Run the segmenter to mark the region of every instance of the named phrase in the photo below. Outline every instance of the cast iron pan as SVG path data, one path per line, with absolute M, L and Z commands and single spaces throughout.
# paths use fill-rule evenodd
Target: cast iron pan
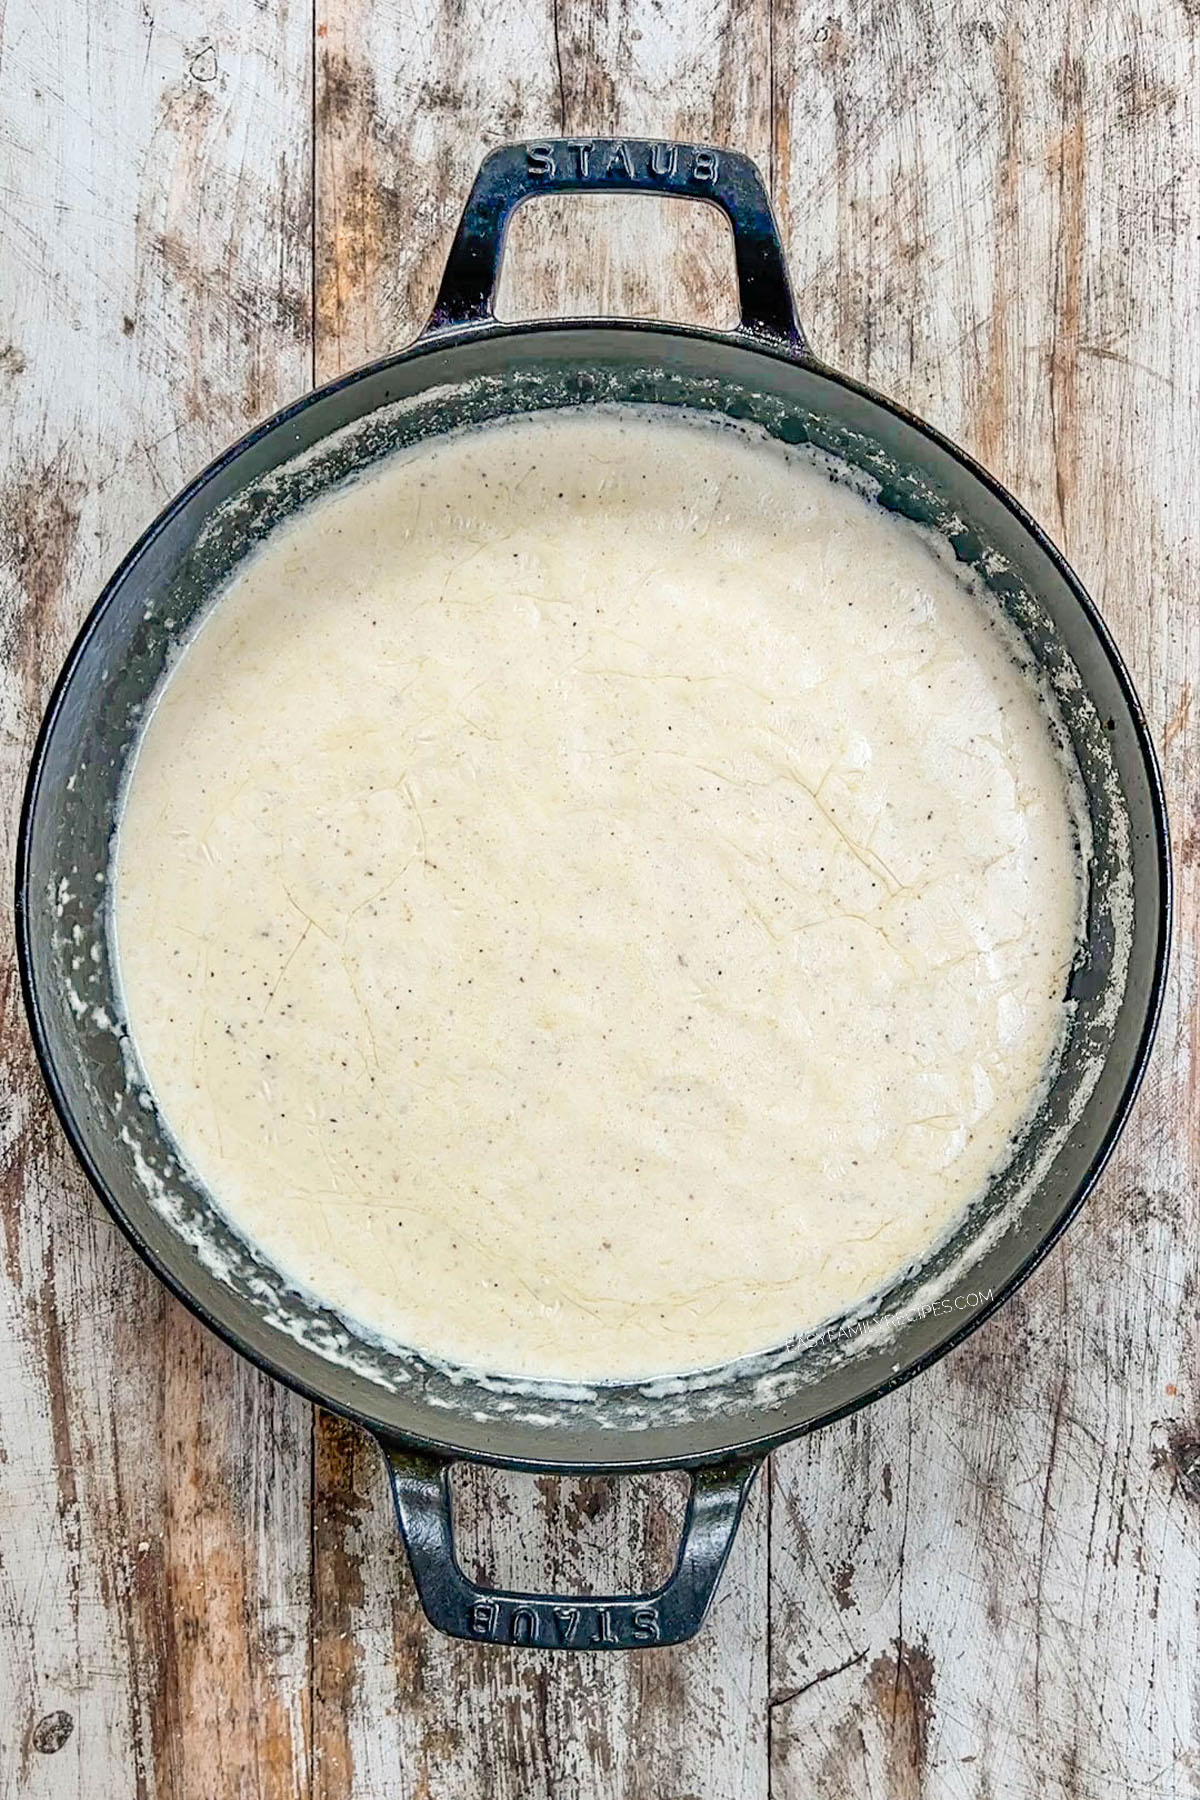
M 744 156 L 708 147 L 594 139 L 510 145 L 486 157 L 461 220 L 430 326 L 414 346 L 305 397 L 228 450 L 168 506 L 126 558 L 91 613 L 57 683 L 33 757 L 20 835 L 16 893 L 20 967 L 37 1053 L 65 1131 L 98 1193 L 149 1265 L 201 1319 L 270 1373 L 374 1432 L 383 1447 L 420 1596 L 432 1623 L 454 1635 L 502 1642 L 603 1648 L 681 1642 L 698 1628 L 727 1555 L 751 1477 L 770 1448 L 861 1406 L 916 1374 L 980 1323 L 1032 1268 L 1082 1202 L 1110 1153 L 1144 1070 L 1163 988 L 1170 908 L 1167 836 L 1159 777 L 1140 706 L 1104 625 L 1072 572 L 1040 530 L 992 478 L 928 425 L 817 361 L 796 322 L 780 242 L 758 171 Z M 896 1279 L 871 1314 L 782 1347 L 773 1356 L 679 1381 L 588 1390 L 488 1380 L 380 1346 L 293 1289 L 230 1229 L 182 1167 L 140 1085 L 110 961 L 105 882 L 120 780 L 145 704 L 188 625 L 248 551 L 299 505 L 403 443 L 522 411 L 603 403 L 675 405 L 758 424 L 781 439 L 830 451 L 876 478 L 884 505 L 943 531 L 1016 620 L 1055 693 L 1086 787 L 1093 839 L 1087 929 L 1071 978 L 1074 1017 L 1058 1080 L 1009 1169 L 930 1259 Z M 720 207 L 733 227 L 742 321 L 728 334 L 629 321 L 499 324 L 491 305 L 505 228 L 514 208 L 535 193 L 642 190 L 700 199 Z M 540 1471 L 689 1468 L 693 1485 L 677 1566 L 661 1590 L 637 1598 L 524 1595 L 476 1588 L 454 1558 L 447 1470 L 460 1457 Z

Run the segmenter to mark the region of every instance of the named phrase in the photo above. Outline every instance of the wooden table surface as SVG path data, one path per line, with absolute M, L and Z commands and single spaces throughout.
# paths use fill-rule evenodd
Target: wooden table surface
M 24 767 L 54 672 L 106 573 L 170 494 L 227 442 L 306 387 L 408 340 L 425 318 L 454 223 L 482 150 L 509 137 L 562 131 L 677 136 L 745 148 L 770 176 L 804 318 L 822 355 L 929 417 L 990 465 L 1058 539 L 1102 603 L 1145 699 L 1170 788 L 1180 900 L 1174 973 L 1157 1052 L 1134 1122 L 1086 1213 L 1012 1303 L 933 1372 L 851 1420 L 778 1454 L 757 1490 L 709 1626 L 689 1648 L 606 1658 L 488 1651 L 438 1639 L 419 1616 L 371 1442 L 261 1377 L 200 1328 L 143 1270 L 73 1169 L 33 1071 L 5 927 L 0 1295 L 0 1795 L 125 1800 L 469 1800 L 547 1795 L 679 1800 L 1191 1796 L 1200 1792 L 1200 1347 L 1198 1343 L 1197 866 L 1200 842 L 1193 684 L 1200 675 L 1200 5 L 1194 0 L 1089 6 L 1082 0 L 692 0 L 137 0 L 11 0 L 0 8 L 0 343 L 3 825 L 10 850 Z M 726 322 L 733 292 L 725 227 L 705 209 L 601 198 L 531 206 L 514 227 L 504 283 L 506 312 L 617 311 Z M 635 1580 L 668 1557 L 680 1505 L 670 1480 L 605 1483 L 486 1477 L 461 1484 L 467 1560 L 496 1577 Z

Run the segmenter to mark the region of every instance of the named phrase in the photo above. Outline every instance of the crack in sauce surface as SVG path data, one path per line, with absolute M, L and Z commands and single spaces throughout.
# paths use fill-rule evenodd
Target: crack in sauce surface
M 187 1163 L 230 1220 L 288 1276 L 380 1337 L 488 1372 L 596 1382 L 683 1372 L 767 1349 L 851 1306 L 933 1245 L 1003 1163 L 1050 1076 L 1061 1039 L 1083 887 L 1066 770 L 1047 710 L 997 614 L 926 538 L 805 457 L 764 438 L 660 414 L 598 409 L 491 425 L 406 451 L 290 520 L 241 568 L 171 669 L 141 737 L 118 831 L 113 926 L 128 1023 L 157 1105 Z

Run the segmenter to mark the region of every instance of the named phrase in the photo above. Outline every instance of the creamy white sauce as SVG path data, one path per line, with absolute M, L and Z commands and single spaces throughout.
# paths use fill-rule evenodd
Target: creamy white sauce
M 1045 707 L 998 616 L 928 540 L 805 457 L 769 441 L 667 416 L 595 409 L 491 426 L 401 454 L 279 529 L 214 605 L 163 685 L 140 741 L 117 838 L 114 935 L 128 1020 L 141 1064 L 183 1157 L 232 1222 L 291 1278 L 380 1337 L 493 1373 L 588 1381 L 668 1375 L 764 1350 L 846 1309 L 932 1246 L 1002 1163 L 1053 1069 L 1082 892 L 1066 769 Z

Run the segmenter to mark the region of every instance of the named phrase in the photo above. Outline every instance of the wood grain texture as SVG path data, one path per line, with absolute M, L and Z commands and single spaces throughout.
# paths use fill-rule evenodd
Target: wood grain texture
M 775 9 L 781 91 L 777 164 L 796 279 L 819 351 L 928 416 L 983 458 L 1052 531 L 1101 603 L 1136 678 L 1164 757 L 1174 824 L 1180 903 L 1175 975 L 1153 1071 L 1115 1162 L 1083 1216 L 1019 1296 L 961 1349 L 912 1387 L 777 1459 L 773 1526 L 772 1791 L 781 1797 L 1038 1794 L 1054 1800 L 1200 1791 L 1200 1633 L 1196 1247 L 1200 1239 L 1195 988 L 1197 941 L 1197 736 L 1190 704 L 1200 665 L 1196 522 L 1200 490 L 1200 329 L 1194 277 L 1200 207 L 1196 14 L 1165 3 L 1098 13 L 1075 4 L 913 9 L 899 53 L 895 7 L 868 3 L 836 22 L 825 7 L 785 3 Z
M 378 1453 L 337 1421 L 318 1424 L 316 1590 L 329 1611 L 314 1622 L 314 1719 L 319 1795 L 368 1794 L 375 1800 L 483 1794 L 501 1796 L 766 1795 L 766 1511 L 760 1500 L 745 1521 L 711 1629 L 687 1650 L 624 1658 L 490 1652 L 437 1639 L 424 1625 L 397 1545 Z M 766 69 L 766 13 L 733 4 L 715 7 L 703 35 L 666 31 L 653 4 L 625 7 L 618 26 L 591 8 L 495 5 L 459 14 L 436 8 L 421 15 L 360 0 L 323 0 L 318 13 L 317 367 L 322 377 L 408 340 L 427 318 L 448 243 L 483 150 L 514 135 L 605 128 L 742 141 L 764 150 L 768 140 L 767 82 L 731 79 L 728 67 Z M 688 306 L 726 311 L 731 270 L 712 255 L 714 231 L 696 207 L 656 208 L 629 210 L 615 245 L 595 210 L 533 208 L 507 259 L 501 304 L 515 316 L 577 305 L 674 315 Z M 650 1585 L 649 1552 L 662 1564 L 671 1529 L 661 1500 L 624 1484 L 502 1483 L 488 1473 L 463 1480 L 459 1513 L 484 1567 L 542 1587 Z M 581 1565 L 577 1534 L 583 1526 L 598 1559 Z
M 1156 1061 L 1134 1122 L 1094 1202 L 1017 1300 L 934 1372 L 853 1420 L 780 1454 L 752 1501 L 712 1622 L 692 1647 L 609 1659 L 491 1651 L 435 1638 L 417 1609 L 372 1442 L 274 1387 L 226 1352 L 144 1275 L 73 1171 L 35 1080 L 4 936 L 0 1195 L 0 1795 L 138 1800 L 473 1800 L 485 1798 L 989 1800 L 1010 1794 L 1069 1800 L 1200 1794 L 1200 1412 L 1197 1337 L 1200 767 L 1192 690 L 1200 677 L 1197 243 L 1200 239 L 1199 8 L 1185 0 L 1085 10 L 1081 0 L 1000 4 L 717 0 L 700 10 L 594 0 L 217 0 L 98 10 L 79 0 L 12 0 L 0 14 L 0 386 L 6 453 L 0 489 L 0 772 L 6 845 L 35 724 L 60 658 L 105 572 L 181 480 L 252 421 L 304 387 L 409 340 L 427 315 L 450 236 L 482 151 L 507 137 L 562 131 L 696 137 L 746 148 L 771 175 L 805 322 L 820 353 L 932 418 L 988 462 L 1062 542 L 1114 624 L 1165 754 L 1181 892 L 1175 972 Z M 515 221 L 499 292 L 505 315 L 598 310 L 724 322 L 733 296 L 726 227 L 703 208 L 598 199 L 536 203 Z M 480 1575 L 595 1587 L 655 1578 L 671 1555 L 680 1503 L 671 1482 L 567 1483 L 473 1472 L 457 1493 L 463 1557 Z
M 307 1782 L 308 1452 L 307 1409 L 236 1361 L 167 1298 L 118 1236 L 74 1169 L 36 1082 L 13 975 L 7 912 L 3 937 L 2 1280 L 0 1284 L 0 1794 L 53 1797 L 290 1796 Z M 18 797 L 36 724 L 58 665 L 102 581 L 136 534 L 190 474 L 250 422 L 308 384 L 309 374 L 309 167 L 311 29 L 307 6 L 170 3 L 100 10 L 51 1 L 6 9 L 0 60 L 2 295 L 0 545 L 4 642 L 0 759 L 5 865 L 10 868 Z

